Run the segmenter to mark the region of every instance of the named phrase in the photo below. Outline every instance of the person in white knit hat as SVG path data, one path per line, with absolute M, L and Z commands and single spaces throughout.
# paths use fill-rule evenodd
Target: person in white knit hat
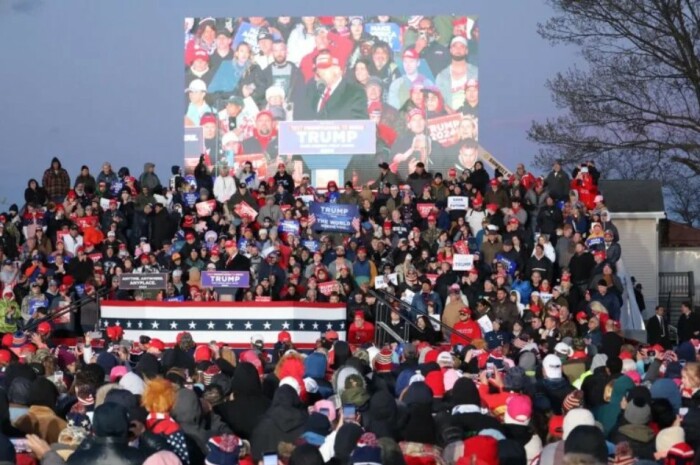
M 576 408 L 569 411 L 565 416 L 563 422 L 563 431 L 562 440 L 546 445 L 540 455 L 540 465 L 555 465 L 563 463 L 564 453 L 564 442 L 572 430 L 579 425 L 595 425 L 595 420 L 591 411 L 583 408 Z

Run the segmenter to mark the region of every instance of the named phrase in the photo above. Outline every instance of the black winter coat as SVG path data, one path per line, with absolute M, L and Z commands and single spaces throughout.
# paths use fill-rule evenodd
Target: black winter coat
M 121 465 L 140 465 L 145 461 L 147 457 L 142 451 L 128 446 L 128 440 L 124 439 L 93 437 L 93 438 L 83 441 L 77 450 L 68 458 L 67 465 L 91 465 L 98 464 Z
M 214 410 L 231 429 L 237 435 L 245 439 L 251 439 L 255 427 L 270 407 L 270 400 L 263 395 L 260 380 L 256 368 L 250 363 L 242 362 L 236 366 L 232 382 L 232 389 L 235 400 L 226 402 L 215 407 Z
M 279 387 L 275 393 L 271 406 L 255 428 L 251 437 L 252 456 L 256 461 L 261 460 L 264 454 L 269 451 L 275 451 L 280 441 L 292 443 L 304 432 L 304 427 L 308 417 L 308 413 L 295 390 L 287 384 Z

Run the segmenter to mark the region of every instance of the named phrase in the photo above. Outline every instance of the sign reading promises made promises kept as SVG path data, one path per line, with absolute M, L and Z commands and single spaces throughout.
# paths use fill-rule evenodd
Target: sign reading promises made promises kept
M 167 281 L 167 274 L 163 273 L 157 273 L 139 274 L 133 273 L 135 274 L 121 274 L 119 282 L 119 288 L 123 290 L 152 290 L 165 289 Z

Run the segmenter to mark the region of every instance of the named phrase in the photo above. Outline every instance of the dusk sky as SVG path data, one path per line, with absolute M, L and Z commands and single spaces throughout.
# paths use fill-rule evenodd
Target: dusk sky
M 3 45 L 4 64 L 0 69 L 2 120 L 0 127 L 3 182 L 0 186 L 0 211 L 6 210 L 11 203 L 21 203 L 28 178 L 40 178 L 54 155 L 60 158 L 74 180 L 81 165 L 86 163 L 95 174 L 105 160 L 111 161 L 115 169 L 125 165 L 138 177 L 145 161 L 153 161 L 162 181 L 168 179 L 171 165 L 183 163 L 183 20 L 185 16 L 376 15 L 430 15 L 455 13 L 479 16 L 481 39 L 479 58 L 480 96 L 480 143 L 513 169 L 516 161 L 530 162 L 537 148 L 525 139 L 531 121 L 557 114 L 545 85 L 545 80 L 574 63 L 577 55 L 563 47 L 552 48 L 536 34 L 537 23 L 545 21 L 553 13 L 543 1 L 441 0 L 437 1 L 399 0 L 355 0 L 347 2 L 315 0 L 248 2 L 240 0 L 99 0 L 6 0 L 0 4 L 0 40 Z

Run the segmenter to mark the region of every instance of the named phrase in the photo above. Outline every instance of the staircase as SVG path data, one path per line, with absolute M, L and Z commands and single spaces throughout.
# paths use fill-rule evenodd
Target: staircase
M 396 342 L 397 343 L 410 342 L 409 337 L 411 329 L 419 330 L 415 322 L 418 316 L 430 316 L 425 312 L 420 310 L 402 300 L 398 297 L 381 290 L 369 290 L 370 294 L 376 298 L 375 342 L 375 346 L 379 347 Z M 397 334 L 388 324 L 393 306 L 398 302 L 400 311 L 397 312 L 404 325 L 404 329 L 403 334 Z M 444 324 L 439 322 L 443 336 L 449 343 L 450 338 L 455 332 L 452 328 Z

